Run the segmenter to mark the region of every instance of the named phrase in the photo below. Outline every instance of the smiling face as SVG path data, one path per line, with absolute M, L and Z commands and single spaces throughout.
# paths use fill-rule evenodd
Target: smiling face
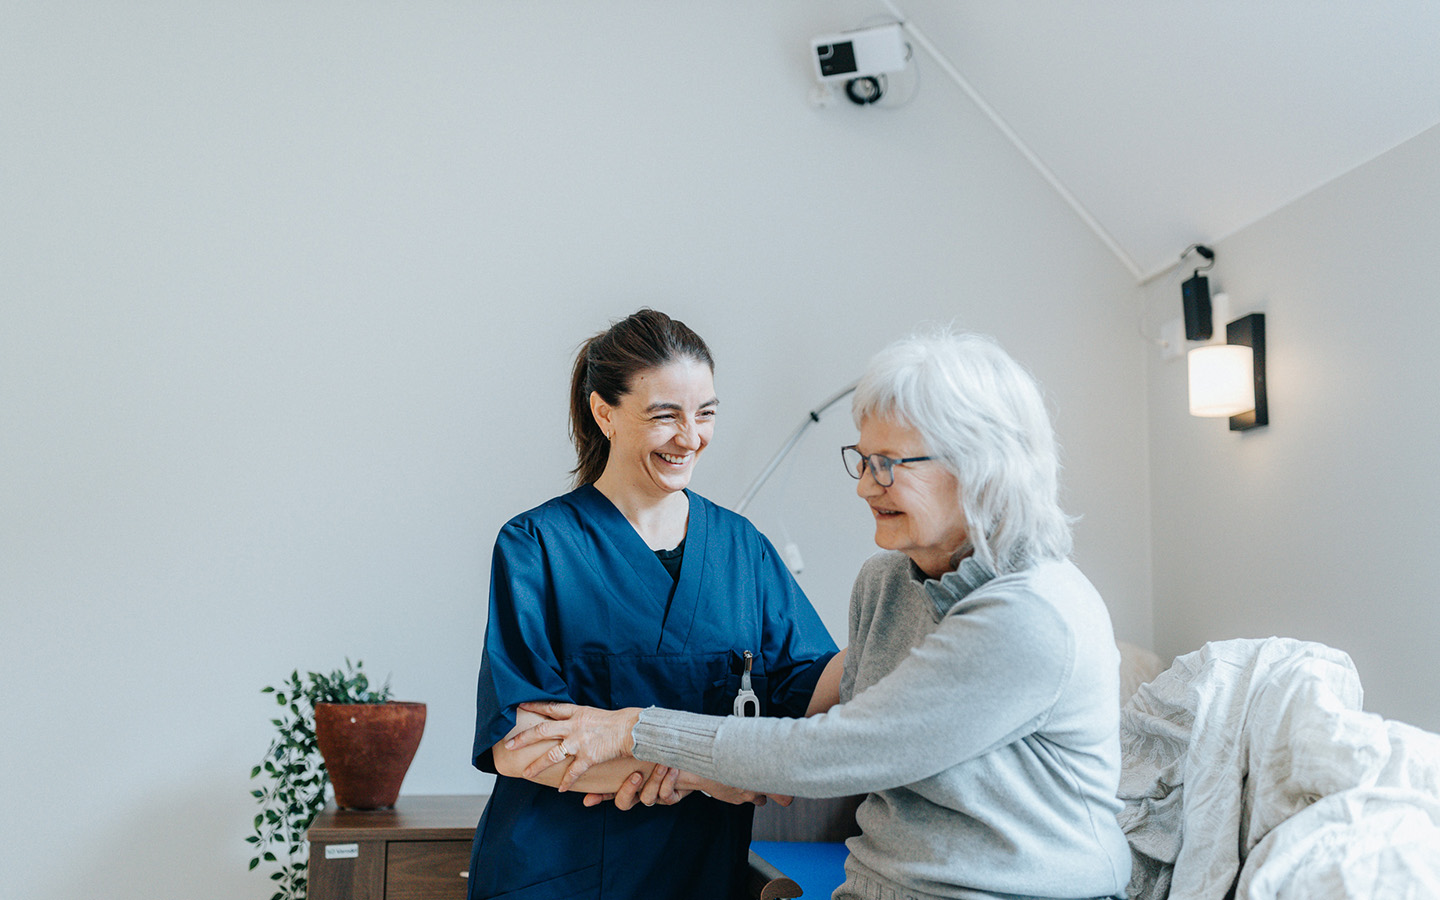
M 637 372 L 617 405 L 612 406 L 595 394 L 591 395 L 591 410 L 603 433 L 610 436 L 610 449 L 605 469 L 598 483 L 628 493 L 662 497 L 687 488 L 697 459 L 711 439 L 717 406 L 711 369 L 706 363 L 683 357 L 659 367 Z
M 940 461 L 934 460 L 894 466 L 894 483 L 888 487 L 878 485 L 868 465 L 857 485 L 857 494 L 869 504 L 876 525 L 875 542 L 881 548 L 903 552 L 932 578 L 954 569 L 951 558 L 967 538 L 966 524 L 960 505 L 957 479 Z M 879 454 L 896 459 L 930 455 L 918 431 L 909 425 L 886 418 L 870 417 L 862 421 L 857 447 L 862 454 Z

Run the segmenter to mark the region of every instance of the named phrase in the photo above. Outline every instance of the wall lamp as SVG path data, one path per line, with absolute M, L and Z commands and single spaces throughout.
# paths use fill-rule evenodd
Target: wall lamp
M 1189 412 L 1199 417 L 1228 417 L 1230 431 L 1242 431 L 1268 425 L 1268 408 L 1265 372 L 1265 318 L 1263 313 L 1253 313 L 1226 324 L 1225 343 L 1209 343 L 1188 351 Z M 1206 260 L 1207 264 L 1196 268 L 1189 279 L 1182 284 L 1186 340 L 1209 340 L 1213 334 L 1212 309 L 1208 278 L 1200 273 L 1214 266 L 1215 253 L 1210 248 L 1196 244 L 1186 250 L 1181 261 L 1193 251 Z

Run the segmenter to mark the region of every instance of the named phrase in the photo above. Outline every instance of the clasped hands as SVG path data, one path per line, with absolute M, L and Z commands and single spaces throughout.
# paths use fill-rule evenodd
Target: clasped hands
M 542 717 L 542 721 L 505 741 L 506 749 L 517 750 L 539 742 L 558 740 L 557 744 L 526 767 L 522 777 L 532 779 L 554 766 L 569 762 L 556 789 L 567 791 L 591 768 L 612 761 L 633 757 L 634 743 L 632 733 L 641 712 L 639 708 L 608 710 L 553 701 L 523 702 L 520 708 Z M 630 773 L 614 793 L 587 793 L 583 804 L 590 807 L 611 799 L 622 811 L 632 808 L 637 802 L 647 806 L 675 804 L 697 789 L 727 803 L 764 805 L 771 799 L 787 807 L 793 798 L 783 795 L 758 793 L 728 786 L 675 768 L 657 765 L 647 778 L 639 772 Z

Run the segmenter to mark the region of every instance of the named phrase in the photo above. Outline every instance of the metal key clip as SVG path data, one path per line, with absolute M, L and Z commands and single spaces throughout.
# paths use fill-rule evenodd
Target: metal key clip
M 753 652 L 746 650 L 744 654 L 744 666 L 739 690 L 733 706 L 734 715 L 742 717 L 758 717 L 760 713 L 759 699 L 752 689 L 751 680 L 751 670 L 753 659 Z

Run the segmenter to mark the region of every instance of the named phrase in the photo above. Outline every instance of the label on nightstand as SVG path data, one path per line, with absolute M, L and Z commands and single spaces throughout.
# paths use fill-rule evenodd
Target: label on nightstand
M 351 859 L 358 858 L 359 854 L 359 847 L 358 843 L 348 843 L 344 844 L 338 844 L 326 845 L 325 850 L 325 859 L 329 860 L 340 859 Z

